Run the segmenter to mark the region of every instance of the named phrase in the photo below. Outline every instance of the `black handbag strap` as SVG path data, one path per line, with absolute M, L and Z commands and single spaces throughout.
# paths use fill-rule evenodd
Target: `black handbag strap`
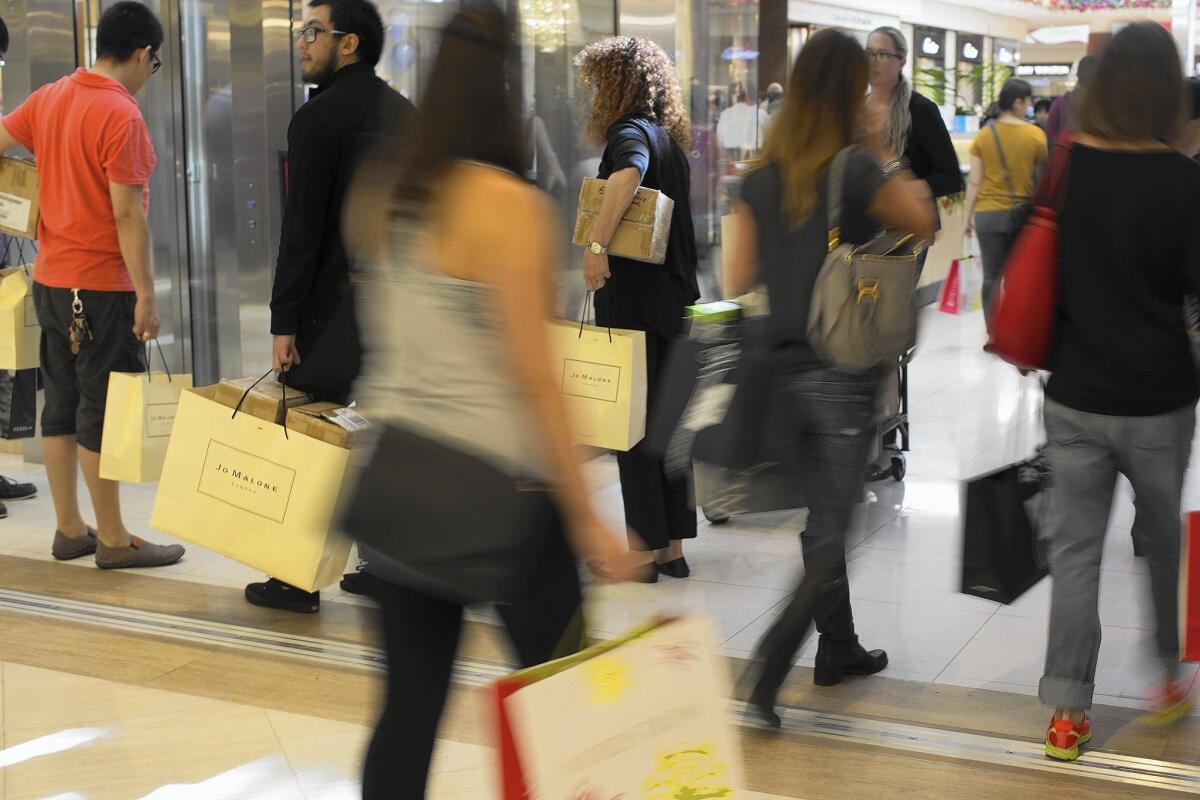
M 152 353 L 152 345 L 157 346 L 161 361 L 169 382 L 173 382 L 173 377 L 165 358 L 160 342 L 157 337 L 146 344 L 146 373 L 148 382 L 150 381 L 152 370 L 151 371 Z
M 1014 208 L 1019 205 L 1014 185 L 998 132 L 997 127 L 1000 123 L 997 121 L 992 123 L 990 129 L 996 145 L 1000 160 L 1005 181 L 1009 191 L 1012 204 Z
M 275 373 L 274 369 L 270 369 L 259 378 L 245 391 L 231 415 L 231 419 L 235 418 L 245 401 L 254 388 L 265 379 Z M 287 388 L 286 381 L 287 372 L 283 371 L 279 373 L 279 380 L 283 388 L 283 394 L 285 409 L 282 425 L 285 439 L 290 439 L 287 428 L 286 423 L 287 416 L 286 411 Z
M 589 301 L 595 297 L 599 297 L 593 291 L 586 292 L 581 313 L 580 324 L 578 338 L 582 338 L 587 318 L 587 314 L 589 306 Z M 609 342 L 612 343 L 613 339 L 611 325 L 607 325 Z M 612 302 L 610 294 L 606 292 L 605 296 L 609 298 L 610 320 L 611 318 L 611 308 Z M 595 315 L 593 310 L 593 322 L 595 322 Z

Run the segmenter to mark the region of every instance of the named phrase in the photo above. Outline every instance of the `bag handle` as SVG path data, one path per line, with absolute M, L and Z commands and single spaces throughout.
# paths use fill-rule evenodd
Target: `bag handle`
M 1014 208 L 1019 205 L 1006 158 L 997 129 L 998 122 L 993 122 L 990 127 L 1000 159 L 1005 181 L 1009 190 L 1011 202 Z
M 270 369 L 254 382 L 243 394 L 241 398 L 231 414 L 231 419 L 235 418 L 239 412 L 243 404 L 253 389 L 265 379 L 273 374 L 274 370 Z M 285 411 L 282 425 L 285 439 L 289 439 L 286 423 L 286 392 L 287 388 L 286 381 L 287 371 L 279 372 L 279 379 L 283 389 Z
M 165 355 L 157 337 L 150 342 L 146 343 L 146 374 L 148 382 L 150 382 L 151 376 L 151 363 L 152 359 L 151 346 L 152 344 L 157 346 L 161 361 L 163 365 L 165 374 L 167 375 L 169 383 L 173 381 L 173 376 L 165 359 Z
M 840 221 L 843 198 L 843 188 L 845 172 L 845 166 L 851 146 L 840 151 L 832 160 L 828 176 L 827 199 L 828 229 L 828 253 L 832 253 L 840 244 Z
M 586 322 L 589 305 L 589 298 L 593 298 L 594 292 L 589 290 L 585 294 L 581 315 L 579 332 L 577 338 L 582 338 Z M 608 332 L 609 342 L 613 343 L 612 330 L 611 325 L 607 326 Z M 593 322 L 595 322 L 595 316 L 593 310 Z M 609 302 L 611 314 L 611 298 Z
M 25 238 L 7 234 L 5 236 L 5 246 L 3 256 L 3 266 L 20 266 L 27 277 L 31 277 L 29 272 L 28 261 L 25 251 Z M 8 263 L 14 241 L 16 241 L 17 253 L 20 263 L 11 265 Z M 31 245 L 35 256 L 37 252 L 36 245 Z

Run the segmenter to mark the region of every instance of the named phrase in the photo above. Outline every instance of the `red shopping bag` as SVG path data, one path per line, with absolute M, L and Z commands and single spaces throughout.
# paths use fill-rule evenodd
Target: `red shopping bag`
M 1038 369 L 1045 367 L 1049 354 L 1058 295 L 1059 269 L 1059 241 L 1058 212 L 1064 192 L 1066 175 L 1073 140 L 1068 133 L 1056 142 L 1054 161 L 1038 194 L 1034 209 L 1012 248 L 1005 263 L 1002 283 L 992 308 L 991 349 L 1006 361 L 1021 368 Z
M 1179 590 L 1180 611 L 1179 615 L 1181 655 L 1182 661 L 1200 661 L 1200 512 L 1189 512 L 1185 516 Z
M 958 315 L 963 309 L 962 273 L 959 259 L 955 259 L 951 263 L 949 272 L 943 284 L 939 306 L 939 312 Z

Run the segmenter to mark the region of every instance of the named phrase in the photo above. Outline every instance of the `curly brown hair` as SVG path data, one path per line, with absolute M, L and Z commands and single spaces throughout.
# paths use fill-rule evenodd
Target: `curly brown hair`
M 592 91 L 593 100 L 585 131 L 585 138 L 596 144 L 604 144 L 608 127 L 621 117 L 632 114 L 642 116 L 666 129 L 682 148 L 689 148 L 692 140 L 691 127 L 674 65 L 660 46 L 646 38 L 617 36 L 592 44 L 579 53 L 575 60 L 581 88 Z

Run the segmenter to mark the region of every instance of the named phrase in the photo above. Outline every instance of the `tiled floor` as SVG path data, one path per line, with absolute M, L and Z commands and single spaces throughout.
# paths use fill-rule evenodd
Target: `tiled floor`
M 361 762 L 371 731 L 364 726 L 119 683 L 9 663 L 0 663 L 0 797 L 10 800 L 342 800 L 361 797 Z M 491 800 L 496 797 L 495 756 L 489 747 L 444 739 L 437 742 L 428 794 L 429 800 Z M 744 800 L 791 800 L 772 795 L 743 791 Z
M 872 484 L 870 502 L 859 509 L 851 539 L 850 576 L 858 626 L 865 644 L 890 651 L 892 677 L 1034 694 L 1045 650 L 1049 581 L 1008 607 L 957 592 L 960 545 L 960 487 L 963 479 L 1028 456 L 1041 438 L 1039 384 L 981 352 L 982 326 L 979 314 L 953 318 L 930 311 L 925 314 L 922 345 L 909 373 L 913 445 L 906 482 Z M 716 618 L 727 654 L 747 655 L 770 623 L 802 567 L 796 535 L 802 527 L 803 511 L 747 516 L 718 529 L 702 521 L 699 538 L 686 547 L 694 576 L 685 582 L 664 577 L 657 585 L 598 586 L 590 594 L 592 625 L 601 634 L 616 634 L 657 612 L 702 611 Z M 1147 666 L 1152 627 L 1145 599 L 1145 565 L 1133 557 L 1128 532 L 1133 513 L 1128 488 L 1123 485 L 1114 508 L 1106 552 L 1102 608 L 1104 639 L 1097 682 L 1100 702 L 1136 706 L 1155 676 Z M 10 519 L 0 523 L 0 552 L 48 559 L 50 507 L 43 470 L 0 456 L 0 472 L 34 480 L 44 491 L 38 500 L 10 504 Z M 262 577 L 257 572 L 192 546 L 186 560 L 161 572 L 179 579 L 234 587 Z M 623 518 L 614 460 L 602 457 L 588 464 L 588 476 L 604 514 L 618 523 Z M 145 533 L 153 501 L 153 485 L 126 488 L 124 498 L 131 527 Z M 1185 502 L 1200 505 L 1200 474 L 1190 474 Z M 364 602 L 339 593 L 335 588 L 325 595 L 326 602 Z M 800 663 L 811 665 L 815 641 L 803 650 Z

